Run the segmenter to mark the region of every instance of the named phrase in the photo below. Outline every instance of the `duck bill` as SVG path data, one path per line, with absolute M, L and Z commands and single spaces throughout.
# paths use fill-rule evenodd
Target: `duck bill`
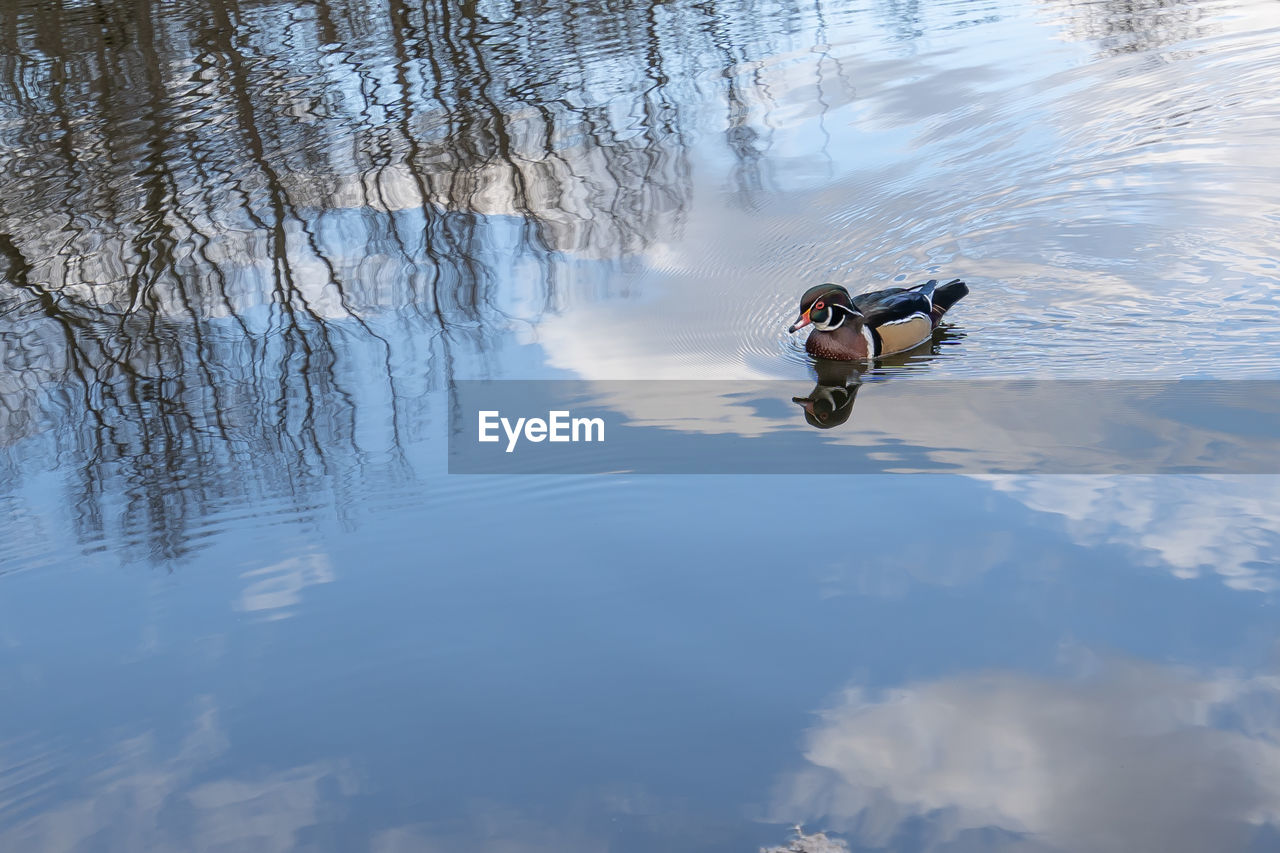
M 810 311 L 805 311 L 795 323 L 789 327 L 788 332 L 793 333 L 811 323 L 810 315 Z

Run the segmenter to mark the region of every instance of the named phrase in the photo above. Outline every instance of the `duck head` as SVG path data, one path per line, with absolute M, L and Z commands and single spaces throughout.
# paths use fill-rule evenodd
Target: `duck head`
M 791 334 L 811 323 L 817 331 L 833 331 L 851 320 L 856 322 L 861 320 L 862 315 L 854 305 L 847 289 L 837 284 L 825 283 L 810 288 L 802 295 L 799 308 L 800 314 L 799 318 L 788 330 Z

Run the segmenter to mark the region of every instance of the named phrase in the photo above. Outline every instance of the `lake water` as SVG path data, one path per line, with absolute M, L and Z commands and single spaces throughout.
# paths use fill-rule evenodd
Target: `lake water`
M 826 454 L 885 409 L 865 390 L 849 423 L 816 432 L 792 402 L 733 409 L 735 382 L 825 386 L 788 326 L 804 288 L 828 280 L 859 288 L 962 276 L 972 289 L 929 346 L 862 372 L 866 388 L 988 381 L 1197 382 L 1280 379 L 1280 6 L 1261 0 L 1019 0 L 867 3 L 637 2 L 39 2 L 4 0 L 0 20 L 0 851 L 344 852 L 849 850 L 1170 853 L 1280 850 L 1280 478 L 1272 474 L 1067 476 L 966 465 L 955 473 L 820 475 Z M 802 475 L 450 475 L 451 414 L 460 382 L 482 379 L 713 381 L 724 385 L 678 411 L 625 410 L 648 429 L 794 449 Z M 950 404 L 903 415 L 906 447 L 923 460 L 953 449 Z M 1274 393 L 1231 409 L 1242 433 L 1275 436 Z M 1123 460 L 1133 437 L 1102 432 L 1097 449 Z

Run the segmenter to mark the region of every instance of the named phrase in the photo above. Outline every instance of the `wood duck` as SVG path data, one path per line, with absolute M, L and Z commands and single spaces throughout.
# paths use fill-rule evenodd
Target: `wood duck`
M 826 283 L 808 289 L 801 298 L 799 318 L 789 329 L 790 334 L 809 324 L 815 326 L 806 343 L 806 351 L 815 357 L 844 361 L 874 358 L 911 349 L 927 340 L 947 310 L 970 291 L 959 278 L 940 285 L 936 279 L 911 288 L 888 288 L 851 297 L 847 289 L 837 284 Z

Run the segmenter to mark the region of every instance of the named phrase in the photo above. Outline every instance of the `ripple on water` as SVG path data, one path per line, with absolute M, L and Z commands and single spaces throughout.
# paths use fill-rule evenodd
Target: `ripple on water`
M 908 59 L 882 46 L 862 51 L 865 41 L 834 30 L 819 59 L 797 51 L 731 67 L 725 75 L 753 81 L 770 93 L 744 102 L 743 112 L 763 115 L 771 134 L 755 138 L 756 148 L 825 156 L 836 174 L 820 186 L 805 186 L 806 171 L 775 170 L 754 192 L 733 181 L 753 160 L 735 165 L 720 216 L 733 224 L 693 234 L 699 257 L 681 268 L 680 313 L 696 287 L 695 323 L 675 326 L 668 340 L 689 366 L 744 362 L 763 372 L 789 373 L 805 361 L 799 342 L 782 332 L 799 293 L 813 282 L 834 279 L 858 291 L 893 282 L 909 285 L 933 276 L 962 275 L 973 291 L 949 319 L 975 333 L 948 355 L 966 360 L 959 373 L 1130 371 L 1145 358 L 1161 369 L 1180 363 L 1182 335 L 1215 341 L 1220 354 L 1208 361 L 1235 370 L 1234 348 L 1274 311 L 1278 281 L 1267 248 L 1275 203 L 1256 189 L 1276 185 L 1277 159 L 1257 155 L 1280 133 L 1266 75 L 1275 57 L 1268 29 L 1239 31 L 1239 22 L 1213 20 L 1234 4 L 1208 4 L 1198 14 L 1202 21 L 1184 30 L 1157 10 L 1148 17 L 1161 31 L 1140 36 L 1109 5 L 1077 4 L 1063 23 L 1057 6 L 1041 20 L 996 22 L 982 44 L 936 38 Z M 832 103 L 821 118 L 772 108 L 803 86 L 821 85 L 823 62 L 836 61 L 859 85 L 856 100 Z M 1067 36 L 1048 51 L 1032 35 L 1055 32 Z M 1115 36 L 1090 57 L 1097 26 Z M 949 92 L 946 102 L 922 97 L 925 92 Z M 1225 314 L 1242 323 L 1220 333 Z M 1004 54 L 994 75 L 993 46 Z

